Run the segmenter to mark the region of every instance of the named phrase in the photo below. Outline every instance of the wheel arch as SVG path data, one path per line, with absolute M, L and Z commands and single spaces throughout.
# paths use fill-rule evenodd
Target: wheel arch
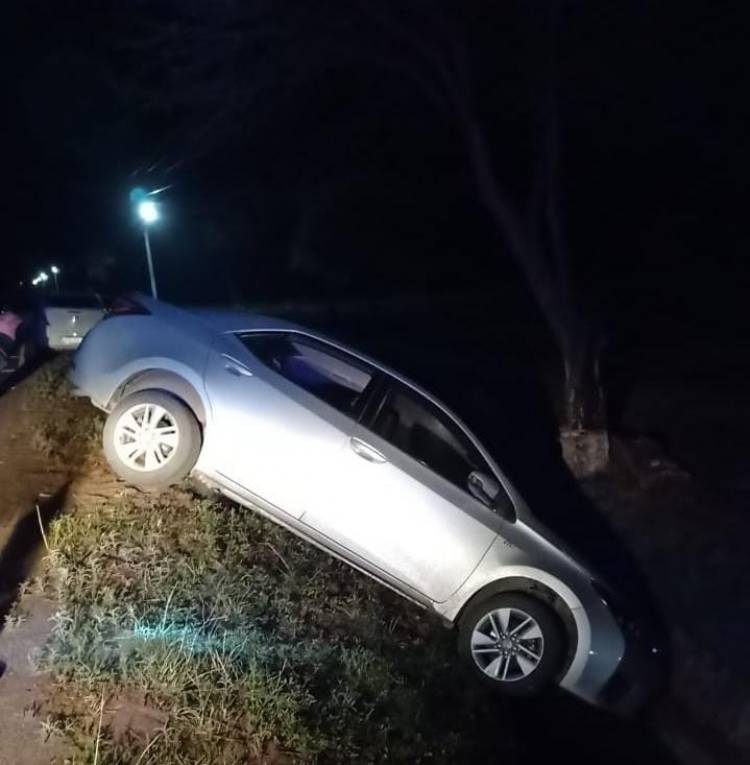
M 573 612 L 564 598 L 549 586 L 538 580 L 525 576 L 512 575 L 495 580 L 483 586 L 464 603 L 454 619 L 454 623 L 458 624 L 467 610 L 475 604 L 495 595 L 508 592 L 515 592 L 531 595 L 547 605 L 556 613 L 564 628 L 567 640 L 565 663 L 560 676 L 566 675 L 578 651 L 579 635 L 579 629 Z
M 169 370 L 147 369 L 136 373 L 119 385 L 110 398 L 107 408 L 111 411 L 125 396 L 145 390 L 153 389 L 167 392 L 179 399 L 189 407 L 203 429 L 206 425 L 207 417 L 206 407 L 201 396 L 192 383 L 177 373 Z

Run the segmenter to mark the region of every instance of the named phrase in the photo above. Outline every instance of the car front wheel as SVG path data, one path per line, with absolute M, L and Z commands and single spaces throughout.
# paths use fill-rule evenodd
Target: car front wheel
M 201 433 L 199 425 L 191 410 L 180 400 L 168 393 L 156 390 L 144 390 L 125 397 L 108 416 L 104 430 L 104 449 L 107 460 L 115 473 L 126 481 L 144 490 L 156 491 L 176 483 L 189 474 L 199 455 L 201 444 Z
M 491 596 L 476 604 L 470 605 L 459 624 L 459 652 L 481 681 L 499 693 L 516 696 L 534 696 L 555 682 L 562 668 L 565 654 L 564 630 L 555 612 L 542 601 L 523 593 L 508 592 Z

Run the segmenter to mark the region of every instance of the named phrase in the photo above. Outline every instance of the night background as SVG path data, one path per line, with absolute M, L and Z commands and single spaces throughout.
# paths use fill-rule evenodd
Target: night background
M 262 309 L 329 331 L 410 372 L 429 388 L 447 392 L 470 373 L 473 385 L 494 391 L 502 430 L 509 473 L 533 495 L 553 497 L 570 476 L 539 480 L 538 457 L 557 448 L 556 425 L 611 432 L 614 465 L 666 466 L 686 482 L 672 485 L 639 478 L 632 492 L 618 473 L 593 480 L 574 520 L 568 504 L 545 520 L 554 528 L 580 535 L 596 504 L 633 553 L 676 646 L 695 688 L 673 706 L 658 709 L 643 729 L 598 729 L 620 742 L 659 733 L 679 762 L 739 762 L 750 749 L 750 708 L 743 698 L 750 674 L 744 646 L 750 633 L 750 590 L 745 559 L 750 492 L 748 288 L 750 143 L 747 139 L 750 12 L 743 3 L 558 0 L 506 2 L 247 1 L 113 2 L 28 0 L 5 4 L 3 253 L 0 286 L 7 295 L 52 263 L 60 267 L 62 290 L 93 290 L 108 298 L 149 287 L 142 231 L 128 197 L 133 188 L 158 189 L 161 218 L 150 230 L 160 298 L 178 304 Z M 715 627 L 691 631 L 686 604 L 707 597 Z M 661 749 L 626 749 L 623 753 L 671 763 Z M 591 402 L 591 373 L 600 370 L 605 399 Z M 735 664 L 712 663 L 728 643 L 739 653 Z M 607 748 L 595 750 L 592 761 L 619 762 Z M 563 382 L 563 358 L 580 385 Z M 675 719 L 698 732 L 690 745 Z M 585 402 L 577 415 L 565 396 Z
M 160 189 L 161 221 L 150 231 L 161 298 L 182 303 L 251 306 L 297 315 L 398 362 L 428 343 L 431 359 L 441 355 L 494 369 L 505 353 L 507 375 L 545 379 L 558 410 L 561 353 L 600 358 L 611 414 L 618 417 L 633 378 L 655 368 L 673 378 L 710 374 L 725 379 L 744 366 L 747 227 L 743 224 L 750 151 L 745 136 L 748 57 L 742 54 L 747 26 L 743 9 L 699 2 L 618 4 L 521 2 L 502 5 L 433 3 L 387 4 L 227 3 L 61 3 L 27 2 L 8 9 L 7 119 L 5 256 L 7 284 L 25 281 L 53 262 L 63 269 L 62 288 L 96 290 L 108 297 L 149 286 L 141 230 L 128 197 L 132 188 Z M 520 259 L 481 190 L 481 173 L 489 174 L 523 230 Z M 522 263 L 537 241 L 551 278 L 530 278 Z M 485 154 L 475 162 L 467 135 L 475 126 L 482 132 Z M 393 310 L 380 310 L 365 301 L 392 301 Z M 553 271 L 558 250 L 565 266 L 559 279 Z M 353 302 L 357 322 L 341 318 Z M 546 223 L 549 208 L 556 217 L 554 232 Z M 460 109 L 471 111 L 468 132 Z M 445 70 L 458 73 L 445 88 Z
M 172 186 L 164 195 L 165 221 L 153 238 L 165 299 L 235 301 L 297 296 L 381 294 L 493 283 L 501 291 L 514 274 L 500 236 L 482 208 L 453 119 L 433 106 L 418 80 L 407 77 L 411 44 L 380 29 L 366 13 L 332 3 L 296 4 L 244 12 L 242 3 L 59 3 L 29 2 L 7 6 L 5 26 L 11 38 L 6 67 L 6 143 L 5 260 L 12 278 L 24 279 L 51 259 L 59 260 L 69 282 L 116 290 L 147 286 L 139 235 L 129 214 L 128 193 L 133 186 Z M 727 305 L 726 289 L 741 291 L 748 238 L 742 198 L 747 184 L 745 13 L 737 4 L 632 2 L 614 6 L 580 2 L 564 4 L 558 32 L 560 170 L 566 237 L 582 280 L 594 284 L 601 303 L 619 310 L 640 299 L 646 309 L 715 318 L 713 310 Z M 519 198 L 528 193 L 544 45 L 543 3 L 488 4 L 406 4 L 396 21 L 430 38 L 439 14 L 466 48 L 478 112 L 490 141 L 495 169 L 508 193 Z

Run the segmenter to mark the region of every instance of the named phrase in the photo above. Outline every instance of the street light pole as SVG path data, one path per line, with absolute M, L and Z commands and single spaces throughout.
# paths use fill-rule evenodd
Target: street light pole
M 144 225 L 143 229 L 145 246 L 149 273 L 152 296 L 154 299 L 158 299 L 158 296 L 152 257 L 149 234 L 147 225 Z
M 144 240 L 152 295 L 153 299 L 158 299 L 154 268 L 148 228 L 159 219 L 159 208 L 153 200 L 146 198 L 149 196 L 141 189 L 135 189 L 131 194 L 131 199 L 134 199 L 137 203 L 136 211 L 142 223 L 143 227 Z
M 53 275 L 55 287 L 55 291 L 59 293 L 59 289 L 58 274 L 60 273 L 60 269 L 57 266 L 53 265 L 50 270 Z

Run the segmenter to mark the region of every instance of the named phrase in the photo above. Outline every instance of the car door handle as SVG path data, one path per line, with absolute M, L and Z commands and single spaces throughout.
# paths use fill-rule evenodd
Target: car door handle
M 224 367 L 227 372 L 235 376 L 253 377 L 253 373 L 242 364 L 224 353 L 223 356 L 225 363 Z
M 254 375 L 250 371 L 243 367 L 234 364 L 228 363 L 225 366 L 225 370 L 230 374 L 236 376 L 251 377 Z
M 355 454 L 370 462 L 377 463 L 384 463 L 387 461 L 385 456 L 380 452 L 359 438 L 353 437 L 350 440 L 350 445 Z

